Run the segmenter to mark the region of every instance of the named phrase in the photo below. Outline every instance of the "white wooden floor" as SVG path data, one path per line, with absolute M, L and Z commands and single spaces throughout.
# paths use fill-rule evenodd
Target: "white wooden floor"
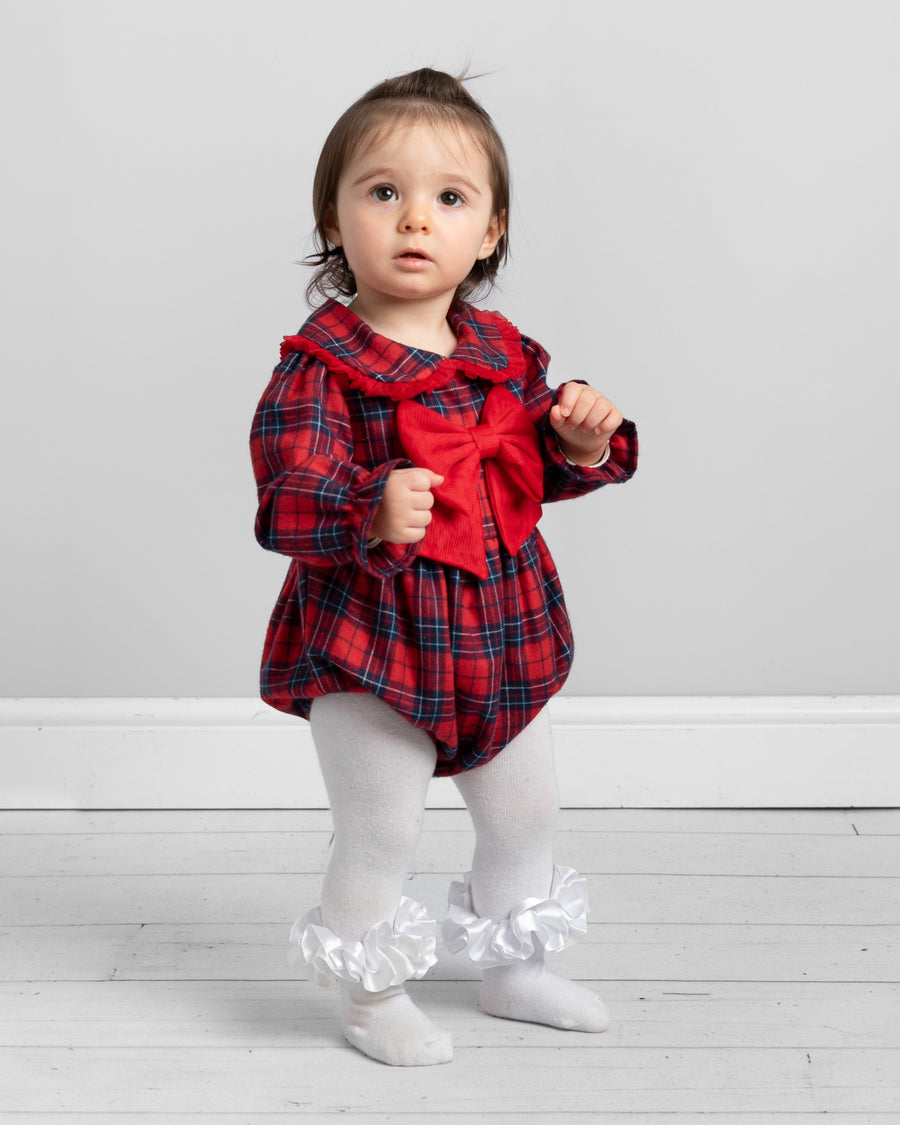
M 477 1009 L 477 983 L 461 960 L 445 958 L 426 981 L 410 986 L 419 1003 L 455 1036 L 456 1058 L 450 1066 L 396 1070 L 370 1061 L 344 1044 L 334 1020 L 333 994 L 302 979 L 287 957 L 286 933 L 295 916 L 316 902 L 331 835 L 327 812 L 0 812 L 0 1123 L 251 1123 L 282 1119 L 444 1123 L 675 1123 L 840 1122 L 900 1122 L 900 811 L 874 809 L 839 811 L 567 811 L 563 817 L 556 858 L 586 874 L 592 894 L 590 937 L 554 958 L 563 972 L 596 985 L 609 1001 L 615 1024 L 605 1035 L 587 1036 L 489 1018 Z M 408 890 L 440 915 L 449 878 L 465 870 L 473 843 L 465 812 L 430 810 L 417 871 Z

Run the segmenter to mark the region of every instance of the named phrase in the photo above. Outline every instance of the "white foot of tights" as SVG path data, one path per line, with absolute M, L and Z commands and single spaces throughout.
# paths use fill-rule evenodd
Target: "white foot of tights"
M 542 957 L 537 956 L 522 962 L 484 971 L 481 992 L 481 1004 L 484 1011 L 496 1017 L 539 1023 L 563 1029 L 595 1033 L 606 1031 L 609 1025 L 608 1011 L 602 1000 L 589 990 L 550 971 L 545 967 Z
M 450 1062 L 453 1055 L 452 1039 L 449 1034 L 439 1029 L 412 1001 L 401 985 L 377 993 L 368 992 L 359 985 L 341 984 L 341 1019 L 343 1032 L 351 1045 L 376 1060 L 395 1066 L 427 1066 Z

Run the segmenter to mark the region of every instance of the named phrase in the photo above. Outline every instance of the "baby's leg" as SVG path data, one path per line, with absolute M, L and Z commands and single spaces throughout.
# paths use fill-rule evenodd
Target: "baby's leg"
M 394 921 L 422 827 L 427 788 L 434 770 L 436 755 L 432 741 L 377 698 L 367 694 L 335 694 L 314 700 L 311 717 L 313 735 L 332 810 L 335 833 L 333 851 L 322 889 L 321 922 L 344 942 L 361 942 L 373 927 Z M 450 1061 L 453 1043 L 411 1001 L 400 983 L 371 992 L 360 983 L 340 981 L 343 1032 L 351 1043 L 370 1056 L 393 1065 L 427 1065 Z
M 553 837 L 558 807 L 558 797 L 549 720 L 546 709 L 490 762 L 454 777 L 471 814 L 477 835 L 471 875 L 472 908 L 475 914 L 497 922 L 507 918 L 526 899 L 541 901 L 549 897 L 553 875 Z M 567 1029 L 597 1032 L 608 1028 L 608 1015 L 604 1003 L 590 991 L 549 971 L 544 964 L 544 950 L 538 946 L 530 956 L 484 970 L 481 998 L 484 1010 L 496 1016 L 546 1024 Z

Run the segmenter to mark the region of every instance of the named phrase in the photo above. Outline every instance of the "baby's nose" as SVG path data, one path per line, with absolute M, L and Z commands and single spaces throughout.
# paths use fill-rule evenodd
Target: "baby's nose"
M 429 223 L 427 215 L 423 208 L 413 208 L 406 212 L 401 220 L 401 227 L 405 232 L 420 231 L 426 232 L 429 228 Z

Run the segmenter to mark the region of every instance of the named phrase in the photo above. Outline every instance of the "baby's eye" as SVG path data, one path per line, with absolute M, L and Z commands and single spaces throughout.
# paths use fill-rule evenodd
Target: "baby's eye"
M 372 189 L 371 194 L 377 201 L 387 202 L 392 201 L 396 196 L 394 189 L 388 185 L 381 185 Z
M 453 207 L 460 206 L 464 201 L 462 196 L 458 192 L 451 190 L 447 190 L 440 194 L 440 202 L 446 206 Z

